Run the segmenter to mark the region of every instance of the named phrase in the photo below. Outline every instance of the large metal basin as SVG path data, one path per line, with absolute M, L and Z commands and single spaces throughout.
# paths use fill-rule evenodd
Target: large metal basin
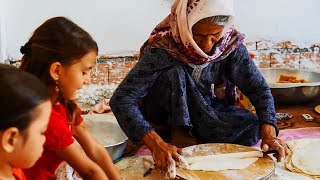
M 320 73 L 310 71 L 306 70 L 297 69 L 283 68 L 261 68 L 260 71 L 266 80 L 269 85 L 276 104 L 284 104 L 288 105 L 293 104 L 299 104 L 315 102 L 320 102 Z M 299 79 L 304 79 L 309 81 L 309 83 L 276 83 L 279 79 L 280 75 L 286 75 L 295 76 Z
M 122 155 L 126 147 L 128 142 L 128 138 L 124 133 L 120 127 L 116 119 L 113 114 L 91 114 L 89 115 L 85 115 L 81 116 L 84 118 L 84 123 L 88 125 L 93 136 L 94 137 L 104 146 L 109 153 L 112 158 L 113 161 L 119 159 Z

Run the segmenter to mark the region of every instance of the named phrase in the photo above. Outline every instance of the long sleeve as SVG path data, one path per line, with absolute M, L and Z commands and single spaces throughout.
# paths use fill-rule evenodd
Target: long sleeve
M 273 125 L 276 129 L 278 135 L 277 122 L 275 116 L 275 111 L 274 100 L 269 87 L 265 80 L 249 55 L 247 50 L 244 45 L 242 45 L 237 49 L 228 57 L 228 61 L 226 65 L 226 75 L 232 83 L 238 87 L 250 100 L 254 106 L 256 110 L 258 117 L 262 124 L 269 124 Z
M 110 101 L 110 105 L 114 114 L 118 121 L 121 127 L 125 133 L 134 143 L 138 143 L 144 135 L 153 129 L 150 125 L 146 120 L 143 115 L 139 109 L 138 105 L 142 98 L 146 96 L 150 87 L 152 87 L 157 78 L 163 69 L 168 67 L 175 62 L 164 50 L 160 49 L 152 49 L 145 53 L 120 84 L 114 93 Z

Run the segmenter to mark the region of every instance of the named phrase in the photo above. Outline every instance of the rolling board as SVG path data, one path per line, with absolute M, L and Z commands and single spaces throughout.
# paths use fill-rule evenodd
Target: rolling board
M 224 180 L 228 179 L 245 180 L 249 179 L 252 180 L 257 179 L 265 180 L 269 179 L 274 174 L 275 164 L 273 160 L 267 154 L 262 158 L 260 158 L 255 162 L 246 168 L 241 170 L 208 171 L 196 171 L 177 168 L 177 175 L 183 178 L 179 179 L 208 180 L 212 179 L 217 180 Z M 130 179 L 153 180 L 160 180 L 164 179 L 164 175 L 156 168 L 152 170 L 150 174 L 145 177 L 143 177 L 144 174 L 154 163 L 152 156 L 134 156 L 132 157 L 124 158 L 115 164 L 119 170 L 123 179 L 127 180 Z M 240 145 L 232 144 L 228 144 L 213 143 L 209 144 L 204 144 L 196 145 L 184 148 L 182 150 L 191 156 L 203 156 L 207 155 L 220 154 L 240 152 L 255 151 L 256 149 L 249 147 Z

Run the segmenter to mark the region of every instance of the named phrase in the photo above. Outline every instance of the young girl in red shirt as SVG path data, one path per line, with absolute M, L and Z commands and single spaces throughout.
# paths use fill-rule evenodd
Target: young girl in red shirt
M 0 80 L 1 84 L 0 89 L 0 141 L 0 180 L 14 179 L 19 180 L 25 180 L 25 176 L 20 168 L 30 168 L 39 159 L 43 150 L 43 145 L 45 141 L 45 136 L 44 134 L 47 128 L 52 105 L 51 104 L 45 85 L 37 78 L 30 74 L 8 65 L 0 64 Z
M 88 129 L 82 121 L 79 109 L 75 102 L 76 93 L 85 84 L 90 83 L 90 74 L 91 70 L 95 65 L 98 48 L 96 43 L 89 34 L 75 23 L 64 17 L 56 17 L 48 20 L 37 28 L 29 40 L 20 50 L 22 54 L 24 54 L 20 68 L 35 75 L 43 81 L 47 86 L 49 95 L 53 106 L 48 128 L 45 134 L 47 139 L 44 145 L 44 151 L 41 157 L 32 168 L 24 170 L 27 179 L 38 180 L 53 179 L 57 167 L 65 160 L 74 170 L 78 172 L 83 179 L 120 179 L 120 173 L 115 167 L 107 151 L 97 140 L 93 138 Z M 75 142 L 74 137 L 78 142 L 84 151 L 81 150 Z

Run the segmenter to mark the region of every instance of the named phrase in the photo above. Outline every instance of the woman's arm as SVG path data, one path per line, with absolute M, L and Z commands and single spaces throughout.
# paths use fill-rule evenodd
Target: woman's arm
M 173 65 L 171 64 L 175 63 L 165 50 L 159 49 L 152 49 L 145 53 L 120 84 L 116 90 L 111 98 L 109 103 L 116 118 L 120 125 L 122 129 L 129 138 L 129 139 L 135 143 L 141 142 L 143 136 L 149 132 L 153 130 L 153 128 L 147 121 L 141 112 L 138 106 L 139 102 L 147 95 L 149 90 L 153 85 L 162 71 L 166 68 Z
M 275 117 L 275 109 L 273 97 L 270 89 L 267 83 L 261 74 L 259 70 L 250 57 L 247 50 L 243 44 L 231 55 L 231 58 L 226 67 L 226 74 L 234 85 L 235 85 L 248 97 L 255 108 L 260 121 L 261 127 L 261 136 L 262 142 L 261 147 L 263 151 L 272 150 L 278 150 L 276 157 L 279 161 L 283 161 L 285 157 L 289 152 L 287 147 L 284 142 L 277 138 L 278 132 L 277 121 Z
M 108 179 L 107 177 L 101 168 L 89 158 L 88 157 L 88 156 L 80 149 L 81 148 L 74 143 L 63 149 L 59 150 L 56 151 L 57 155 L 61 157 L 63 159 L 73 168 L 78 172 L 83 179 L 93 180 L 102 179 L 100 180 Z
M 179 157 L 180 150 L 174 146 L 163 141 L 161 137 L 157 134 L 144 117 L 139 108 L 138 105 L 142 98 L 146 96 L 150 88 L 164 69 L 173 65 L 176 61 L 171 58 L 165 50 L 159 49 L 152 49 L 145 53 L 138 62 L 131 70 L 115 91 L 110 101 L 110 105 L 114 114 L 116 117 L 121 127 L 128 137 L 135 143 L 142 141 L 152 152 L 153 158 L 158 168 L 160 168 L 165 174 L 168 177 L 175 178 L 175 166 L 176 162 L 180 162 Z
M 80 123 L 80 124 L 74 127 L 74 136 L 81 146 L 89 158 L 102 168 L 102 169 L 108 177 L 109 179 L 114 180 L 121 179 L 120 173 L 119 172 L 114 165 L 110 156 L 107 151 L 91 134 L 88 128 L 84 123 Z
M 225 73 L 229 80 L 236 86 L 248 97 L 255 108 L 261 124 L 269 124 L 273 126 L 278 134 L 277 122 L 275 116 L 275 109 L 273 97 L 270 88 L 261 74 L 259 70 L 250 57 L 247 50 L 244 45 L 242 45 L 233 52 L 227 60 L 226 69 Z

